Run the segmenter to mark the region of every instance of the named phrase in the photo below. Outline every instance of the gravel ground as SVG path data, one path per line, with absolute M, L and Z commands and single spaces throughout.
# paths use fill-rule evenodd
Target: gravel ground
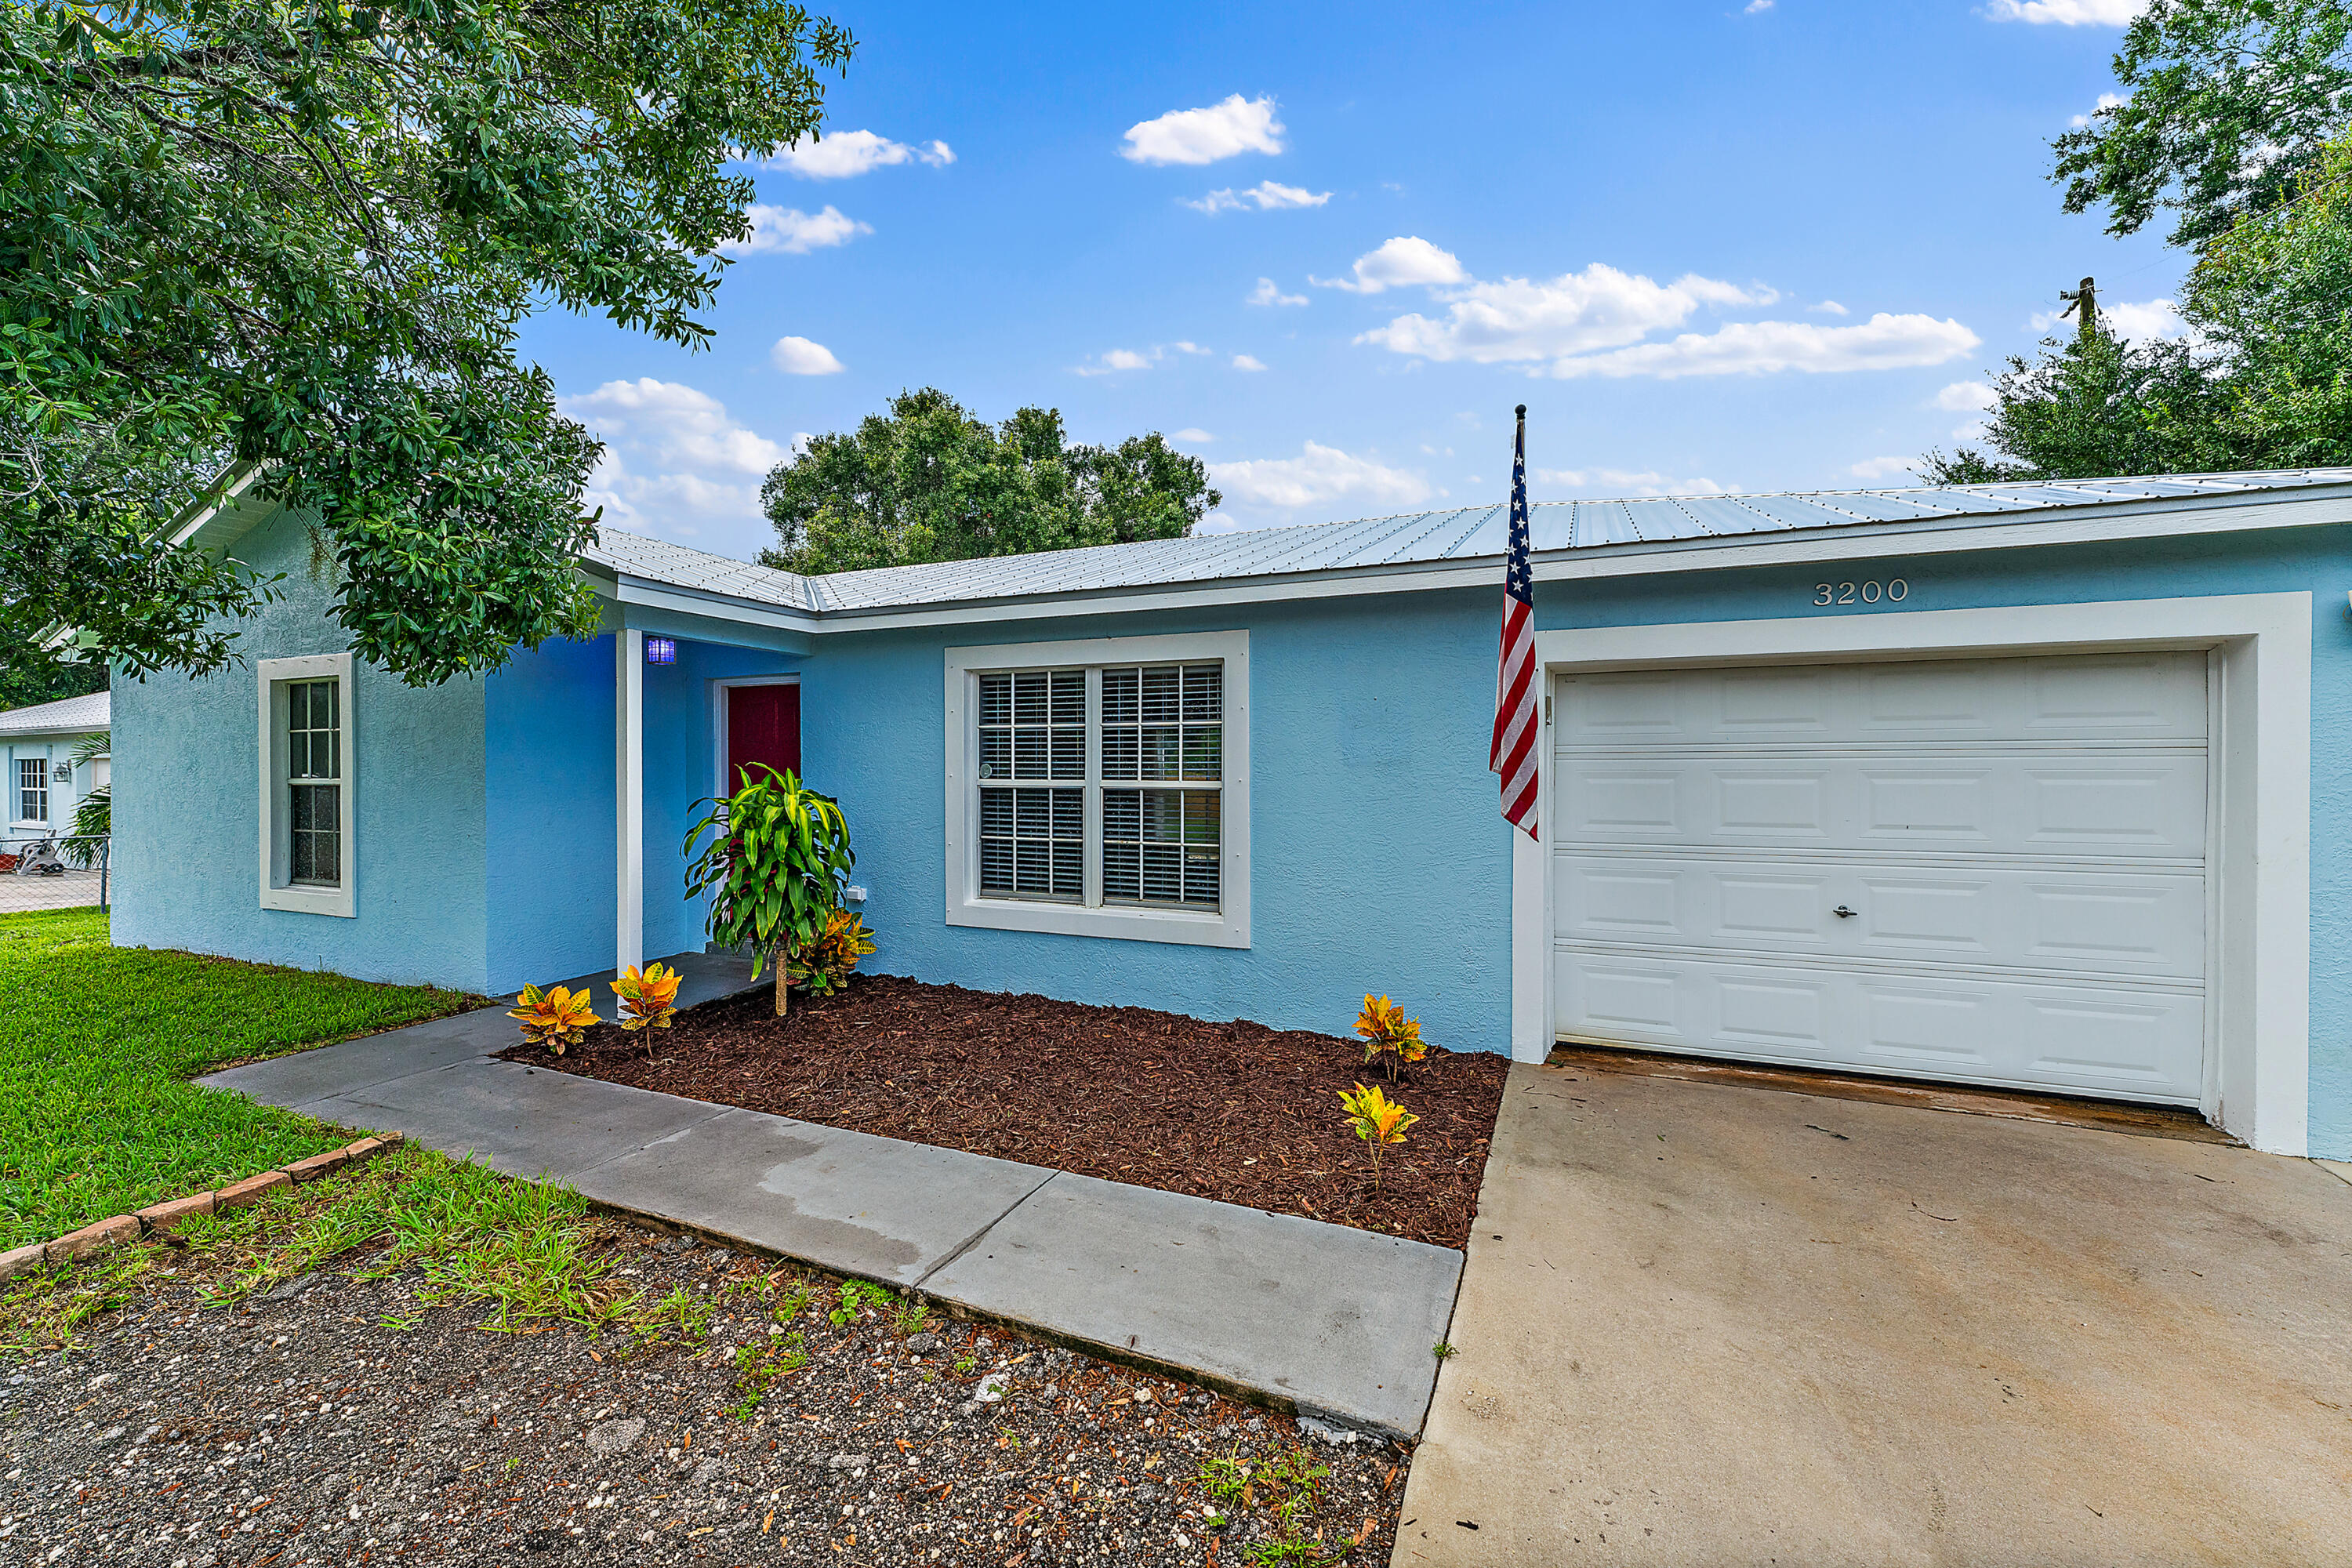
M 1386 1563 L 1405 1476 L 1402 1449 L 1303 1433 L 1293 1421 L 995 1329 L 947 1321 L 910 1326 L 870 1304 L 842 1324 L 838 1283 L 818 1279 L 797 1312 L 786 1276 L 726 1249 L 618 1226 L 623 1274 L 657 1298 L 680 1290 L 679 1338 L 646 1348 L 566 1325 L 521 1334 L 483 1331 L 481 1309 L 420 1307 L 402 1279 L 353 1280 L 365 1252 L 232 1308 L 200 1306 L 200 1283 L 182 1276 L 86 1326 L 83 1349 L 0 1369 L 0 1563 L 221 1568 L 374 1562 L 544 1564 L 576 1563 L 1124 1564 Z M 1271 1507 L 1285 1491 L 1259 1468 L 1247 1501 L 1213 1502 L 1200 1480 L 1205 1459 L 1276 1461 L 1302 1449 L 1328 1471 L 1286 1552 Z M 795 1333 L 807 1364 L 774 1376 L 755 1404 L 743 1363 L 787 1365 Z

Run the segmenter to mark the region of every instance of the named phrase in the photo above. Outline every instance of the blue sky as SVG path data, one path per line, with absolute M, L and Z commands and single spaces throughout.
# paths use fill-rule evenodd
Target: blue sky
M 1076 438 L 1108 441 L 1154 428 L 1206 460 L 1227 501 L 1208 527 L 1265 526 L 1501 500 L 1513 404 L 1527 402 L 1536 499 L 1902 484 L 1910 458 L 1966 437 L 1987 372 L 2047 331 L 2058 289 L 2094 273 L 2127 334 L 2166 330 L 2181 258 L 2153 233 L 2118 241 L 2060 210 L 2045 143 L 2114 87 L 2108 63 L 2135 0 L 1800 0 L 1518 5 L 936 6 L 848 1 L 831 9 L 859 38 L 858 58 L 830 91 L 826 138 L 759 170 L 760 231 L 724 283 L 710 350 L 692 354 L 560 311 L 533 319 L 523 346 L 611 449 L 591 489 L 610 521 L 743 556 L 770 539 L 756 505 L 761 476 L 805 433 L 847 428 L 901 389 L 934 384 L 992 420 L 1030 402 L 1060 407 Z

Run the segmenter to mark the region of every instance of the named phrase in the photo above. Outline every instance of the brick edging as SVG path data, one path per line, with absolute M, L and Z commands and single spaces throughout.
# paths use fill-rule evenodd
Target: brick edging
M 0 1254 L 0 1281 L 48 1263 L 77 1260 L 112 1247 L 171 1230 L 185 1218 L 247 1206 L 278 1187 L 310 1183 L 344 1167 L 362 1163 L 404 1142 L 398 1131 L 363 1139 L 218 1189 L 151 1205 L 135 1212 L 109 1217 L 45 1243 L 32 1244 Z

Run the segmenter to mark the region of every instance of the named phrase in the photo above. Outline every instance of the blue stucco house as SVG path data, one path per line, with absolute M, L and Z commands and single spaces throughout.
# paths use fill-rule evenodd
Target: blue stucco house
M 302 518 L 250 497 L 189 521 L 183 540 L 285 574 L 290 592 L 240 629 L 245 664 L 214 677 L 117 685 L 116 939 L 493 993 L 702 947 L 701 911 L 682 896 L 680 842 L 696 807 L 740 762 L 789 762 L 845 805 L 878 968 L 924 979 L 1344 1032 L 1367 989 L 1405 998 L 1434 1042 L 1538 1060 L 1559 1039 L 2192 1107 L 2261 1149 L 2352 1156 L 2352 469 L 1537 506 L 1533 521 L 1545 775 L 1536 837 L 1504 824 L 1488 769 L 1504 515 L 1484 508 L 807 579 L 611 530 L 579 564 L 605 605 L 602 636 L 520 654 L 497 674 L 417 691 L 351 658 L 329 618 Z

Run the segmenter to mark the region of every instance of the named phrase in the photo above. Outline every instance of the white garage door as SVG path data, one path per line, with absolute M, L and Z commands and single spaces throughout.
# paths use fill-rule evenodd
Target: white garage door
M 1557 1032 L 1565 1039 L 1791 1064 L 2193 1105 L 2200 1096 L 2204 1017 L 2208 700 L 2204 655 L 2166 654 L 1606 673 L 1561 678 L 1555 689 L 1553 818 Z

